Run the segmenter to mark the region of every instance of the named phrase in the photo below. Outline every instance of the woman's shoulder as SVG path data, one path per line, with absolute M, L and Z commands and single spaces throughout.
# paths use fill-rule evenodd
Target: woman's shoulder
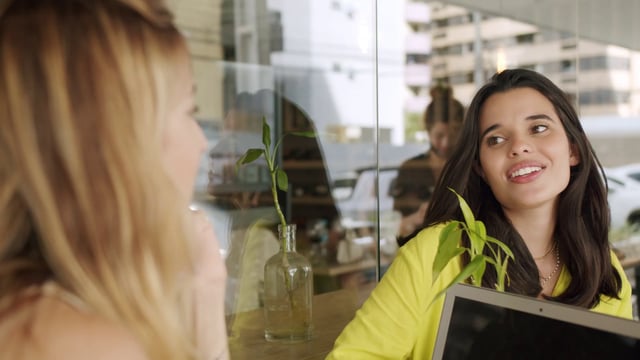
M 429 166 L 427 166 L 430 159 L 430 152 L 425 152 L 427 153 L 422 153 L 410 158 L 405 160 L 400 164 L 399 169 L 401 170 L 422 169 Z
M 0 346 L 3 350 L 3 354 L 0 359 L 25 359 L 82 359 L 103 360 L 110 359 L 126 359 L 137 360 L 147 359 L 143 348 L 131 332 L 120 326 L 97 315 L 78 308 L 58 297 L 52 296 L 35 296 L 20 302 L 0 315 Z
M 418 232 L 416 234 L 403 248 L 407 247 L 411 251 L 434 253 L 438 247 L 440 234 L 447 223 L 441 223 L 439 224 L 431 225 L 424 228 Z

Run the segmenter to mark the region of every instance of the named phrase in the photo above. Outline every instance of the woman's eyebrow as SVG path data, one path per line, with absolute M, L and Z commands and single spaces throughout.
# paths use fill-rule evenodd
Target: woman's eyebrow
M 535 120 L 544 119 L 552 121 L 554 120 L 549 116 L 545 114 L 535 114 L 526 117 L 525 120 Z
M 490 126 L 482 132 L 480 139 L 483 139 L 487 134 L 495 129 L 500 127 L 500 124 L 495 124 Z

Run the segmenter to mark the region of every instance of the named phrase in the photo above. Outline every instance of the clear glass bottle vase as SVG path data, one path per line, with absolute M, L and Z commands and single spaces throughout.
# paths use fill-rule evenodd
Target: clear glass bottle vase
M 312 267 L 309 261 L 302 255 L 296 252 L 296 224 L 288 224 L 284 230 L 281 225 L 277 226 L 282 249 L 266 262 L 264 270 L 264 304 L 265 326 L 265 337 L 267 341 L 290 342 L 305 341 L 311 339 L 313 330 L 312 317 L 313 277 Z

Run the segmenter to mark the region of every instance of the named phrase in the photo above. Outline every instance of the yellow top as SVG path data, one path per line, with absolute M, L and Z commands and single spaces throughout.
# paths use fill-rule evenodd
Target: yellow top
M 444 225 L 438 225 L 423 230 L 411 241 L 401 248 L 389 269 L 350 323 L 345 328 L 336 341 L 333 350 L 328 356 L 327 360 L 344 359 L 352 360 L 363 359 L 431 359 L 444 300 L 443 295 L 429 307 L 432 298 L 451 281 L 461 270 L 460 261 L 451 261 L 442 272 L 435 284 L 431 287 L 432 275 L 432 265 L 437 248 L 439 234 Z M 600 302 L 592 311 L 632 319 L 631 287 L 617 258 L 612 252 L 612 262 L 622 278 L 622 288 L 619 299 L 602 297 Z M 563 266 L 552 295 L 560 295 L 568 286 L 572 278 Z

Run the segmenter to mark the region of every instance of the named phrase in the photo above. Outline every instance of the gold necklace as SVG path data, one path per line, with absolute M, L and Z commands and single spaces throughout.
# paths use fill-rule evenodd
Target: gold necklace
M 543 286 L 556 274 L 560 267 L 560 261 L 559 250 L 556 245 L 555 247 L 554 245 L 555 250 L 556 260 L 555 266 L 553 270 L 548 276 L 544 277 L 540 277 L 540 283 L 541 287 L 545 287 Z
M 534 260 L 538 261 L 543 259 L 547 257 L 551 252 L 552 251 L 553 251 L 556 246 L 555 241 L 554 243 L 545 254 L 540 257 L 534 257 Z

